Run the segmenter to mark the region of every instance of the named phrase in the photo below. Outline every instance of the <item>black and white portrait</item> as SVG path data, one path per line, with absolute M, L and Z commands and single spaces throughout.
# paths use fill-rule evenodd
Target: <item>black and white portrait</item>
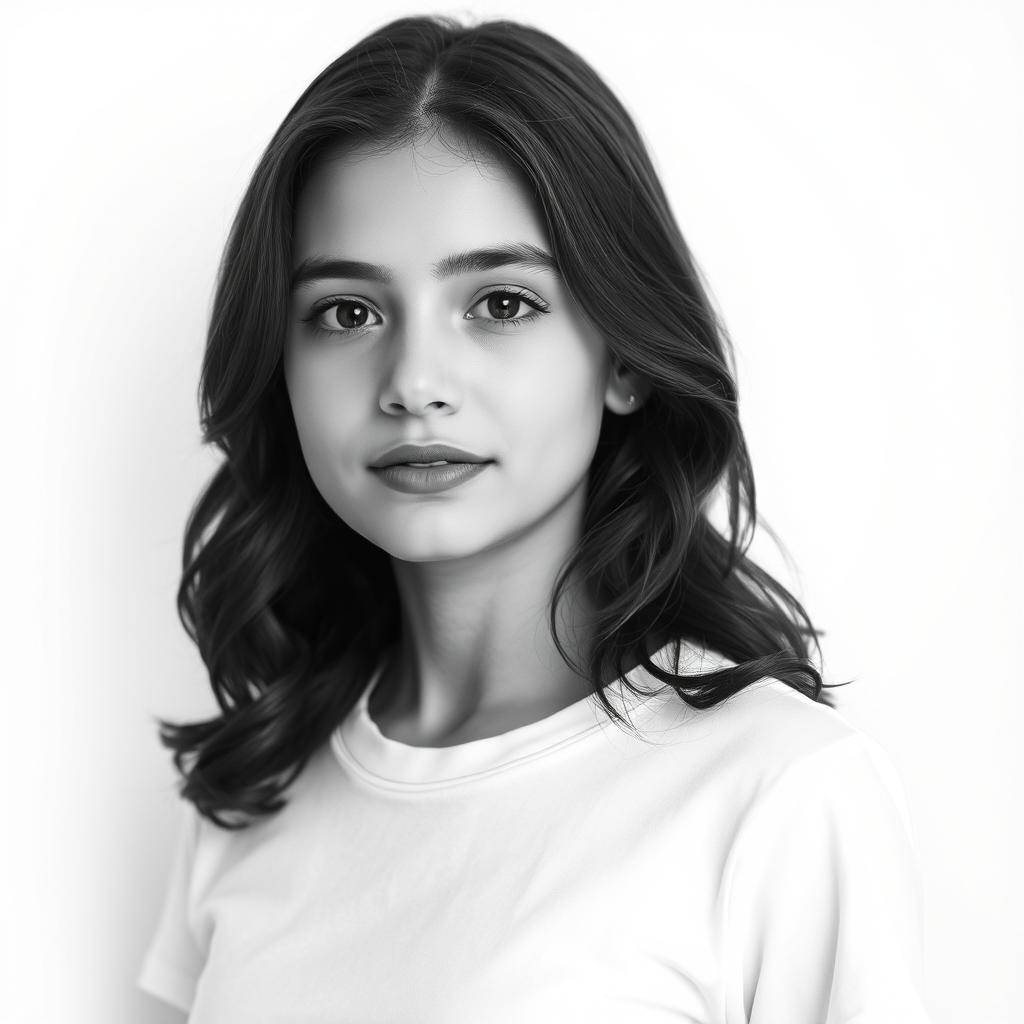
M 3 409 L 10 668 L 5 771 L 13 804 L 5 861 L 4 1020 L 152 1024 L 556 1024 L 1012 1024 L 1022 902 L 1014 856 L 1020 804 L 1019 673 L 1022 340 L 1023 11 L 1011 3 L 753 3 L 577 6 L 534 2 L 447 9 L 215 0 L 205 5 L 13 3 L 1 15 L 6 393 Z

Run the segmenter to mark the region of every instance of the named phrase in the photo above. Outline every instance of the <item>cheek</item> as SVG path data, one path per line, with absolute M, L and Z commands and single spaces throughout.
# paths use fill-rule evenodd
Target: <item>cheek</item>
M 356 390 L 351 379 L 309 360 L 285 359 L 286 385 L 300 443 L 310 471 L 315 477 L 317 466 L 329 461 L 336 462 L 343 454 L 344 439 L 352 437 L 356 426 Z
M 596 445 L 603 414 L 605 384 L 599 367 L 586 351 L 573 347 L 558 352 L 558 357 L 545 362 L 544 366 L 519 382 L 515 390 L 514 407 L 508 408 L 509 414 L 520 426 L 520 437 L 529 438 L 531 457 L 548 464 L 558 463 L 563 471 L 568 471 L 582 460 L 588 463 Z

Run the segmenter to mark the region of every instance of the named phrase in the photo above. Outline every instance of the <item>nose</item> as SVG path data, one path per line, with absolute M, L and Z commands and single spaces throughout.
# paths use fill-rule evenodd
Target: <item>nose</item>
M 461 392 L 453 377 L 454 360 L 450 348 L 443 343 L 435 326 L 433 330 L 421 328 L 395 332 L 389 343 L 389 362 L 382 382 L 379 404 L 382 411 L 391 415 L 410 414 L 420 416 L 432 413 L 453 413 L 461 403 Z

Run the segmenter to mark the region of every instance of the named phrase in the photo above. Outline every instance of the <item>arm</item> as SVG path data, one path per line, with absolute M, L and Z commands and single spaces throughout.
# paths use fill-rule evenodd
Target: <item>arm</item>
M 198 814 L 190 804 L 184 808 L 178 834 L 178 839 L 161 915 L 143 962 L 137 983 L 141 989 L 166 1005 L 160 1011 L 165 1017 L 155 1016 L 156 1021 L 181 1021 L 192 1003 L 196 985 L 205 963 L 205 952 L 190 928 L 190 884 L 193 878 L 200 825 Z
M 729 1024 L 931 1024 L 923 997 L 922 892 L 906 801 L 895 768 L 875 742 L 859 732 L 790 764 L 758 794 L 739 832 L 725 869 L 723 922 L 724 1020 Z

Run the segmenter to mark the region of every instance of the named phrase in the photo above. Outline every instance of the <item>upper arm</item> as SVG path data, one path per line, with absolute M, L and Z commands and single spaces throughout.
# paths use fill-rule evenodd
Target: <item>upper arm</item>
M 794 762 L 758 796 L 740 831 L 727 867 L 723 924 L 726 1024 L 929 1024 L 923 997 L 922 896 L 918 866 L 905 800 L 895 769 L 875 742 L 858 733 Z
M 178 1015 L 167 1020 L 180 1020 L 192 1005 L 197 983 L 205 962 L 205 954 L 192 929 L 190 900 L 200 827 L 199 817 L 192 806 L 188 804 L 179 828 L 177 844 L 160 917 L 145 956 L 137 982 L 139 988 L 176 1009 Z

